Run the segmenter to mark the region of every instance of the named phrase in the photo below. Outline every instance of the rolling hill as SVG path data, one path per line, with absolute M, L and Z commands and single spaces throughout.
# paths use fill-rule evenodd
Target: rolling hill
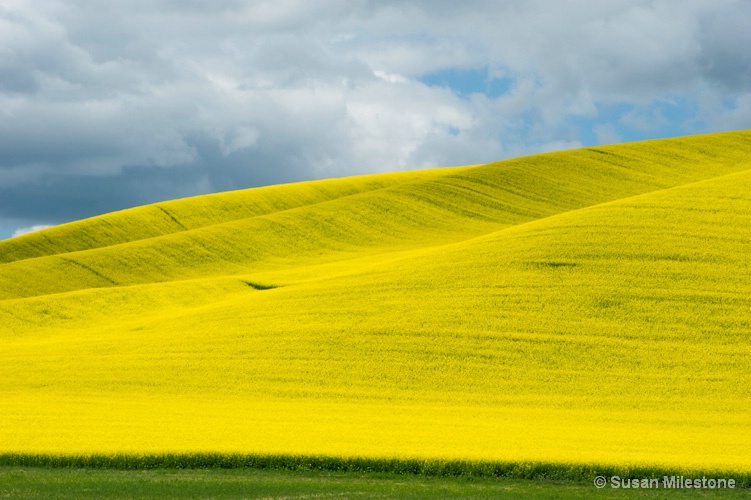
M 642 465 L 751 472 L 751 362 L 751 130 L 608 146 L 533 156 L 489 164 L 298 183 L 175 200 L 104 215 L 0 242 L 0 422 L 0 452 L 69 454 L 195 452 L 461 459 L 582 464 Z

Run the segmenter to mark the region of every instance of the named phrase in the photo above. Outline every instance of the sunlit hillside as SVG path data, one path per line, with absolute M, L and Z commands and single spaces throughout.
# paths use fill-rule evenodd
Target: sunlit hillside
M 751 471 L 751 314 L 751 130 L 559 152 L 482 165 L 347 178 L 268 187 L 171 201 L 100 216 L 0 242 L 0 452 L 135 453 L 196 451 L 361 456 L 401 456 L 574 463 L 637 464 Z

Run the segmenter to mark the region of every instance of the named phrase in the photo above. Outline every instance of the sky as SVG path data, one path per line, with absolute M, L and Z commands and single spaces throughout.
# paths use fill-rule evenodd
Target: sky
M 481 163 L 535 153 L 610 143 L 751 128 L 751 0 L 398 0 L 166 0 L 56 1 L 0 0 L 0 238 L 115 210 L 168 199 L 270 184 L 398 170 Z

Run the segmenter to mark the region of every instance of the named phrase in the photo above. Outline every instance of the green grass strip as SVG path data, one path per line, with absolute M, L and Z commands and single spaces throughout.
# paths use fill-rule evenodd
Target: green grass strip
M 205 469 L 216 468 L 231 469 L 242 468 L 262 470 L 315 471 L 364 473 L 384 473 L 427 476 L 493 478 L 590 482 L 597 476 L 619 476 L 624 479 L 661 478 L 665 476 L 683 476 L 687 478 L 733 478 L 737 488 L 751 488 L 751 473 L 734 471 L 672 468 L 656 466 L 623 466 L 588 464 L 572 464 L 533 462 L 505 462 L 401 458 L 382 458 L 205 453 L 174 453 L 138 455 L 130 454 L 110 454 L 66 455 L 19 453 L 1 453 L 0 466 L 112 469 L 126 470 L 169 469 Z

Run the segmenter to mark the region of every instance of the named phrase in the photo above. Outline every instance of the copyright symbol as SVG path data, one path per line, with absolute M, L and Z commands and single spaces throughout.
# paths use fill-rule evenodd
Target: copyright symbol
M 606 478 L 603 476 L 597 476 L 594 480 L 594 486 L 599 489 L 603 488 L 606 486 L 607 482 Z

